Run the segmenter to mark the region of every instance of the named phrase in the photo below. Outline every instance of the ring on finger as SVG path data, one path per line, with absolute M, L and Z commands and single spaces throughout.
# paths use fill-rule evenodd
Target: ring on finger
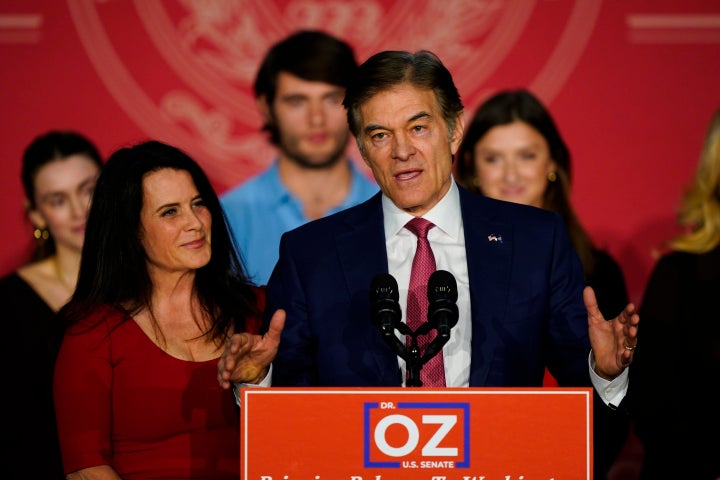
M 630 346 L 625 343 L 623 343 L 623 346 L 626 350 L 633 351 L 636 347 L 638 345 Z

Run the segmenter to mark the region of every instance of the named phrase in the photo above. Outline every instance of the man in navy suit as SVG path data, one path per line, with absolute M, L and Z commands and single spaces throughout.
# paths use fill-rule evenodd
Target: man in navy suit
M 635 347 L 639 318 L 632 303 L 616 318 L 606 321 L 599 312 L 592 289 L 584 287 L 582 267 L 558 214 L 537 208 L 495 200 L 465 191 L 454 182 L 450 168 L 464 131 L 463 106 L 450 73 L 432 52 L 385 51 L 368 58 L 345 93 L 349 124 L 365 162 L 371 169 L 382 191 L 364 203 L 290 231 L 281 240 L 279 260 L 267 285 L 266 336 L 237 335 L 231 340 L 219 364 L 219 381 L 228 389 L 230 382 L 251 382 L 285 386 L 404 386 L 406 362 L 390 347 L 370 317 L 370 285 L 376 274 L 389 273 L 397 280 L 404 322 L 412 262 L 417 238 L 403 226 L 414 217 L 423 217 L 436 225 L 427 233 L 437 268 L 451 272 L 457 281 L 459 319 L 442 351 L 446 386 L 541 387 L 546 366 L 561 386 L 595 386 L 595 430 L 606 428 L 619 433 L 615 443 L 622 441 L 628 418 L 618 409 L 628 387 L 628 367 Z M 284 330 L 280 315 L 268 316 L 278 309 L 285 312 Z M 252 375 L 239 373 L 253 363 Z M 274 356 L 270 374 L 266 364 Z

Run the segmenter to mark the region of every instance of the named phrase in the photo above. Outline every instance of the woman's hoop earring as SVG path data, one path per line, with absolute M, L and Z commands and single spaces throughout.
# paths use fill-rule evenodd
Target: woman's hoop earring
M 550 171 L 547 175 L 547 178 L 550 183 L 551 181 L 551 183 L 556 181 L 557 177 L 556 173 L 554 171 Z

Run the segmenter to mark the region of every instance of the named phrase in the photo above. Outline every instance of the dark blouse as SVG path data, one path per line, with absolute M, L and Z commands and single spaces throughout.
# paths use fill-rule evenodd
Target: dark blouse
M 605 250 L 595 250 L 595 268 L 592 274 L 586 279 L 586 283 L 594 289 L 599 308 L 601 312 L 606 319 L 610 319 L 614 318 L 626 307 L 629 302 L 629 298 L 623 273 L 617 262 Z
M 63 330 L 61 323 L 52 310 L 25 281 L 14 272 L 0 279 L 0 302 L 2 306 L 3 340 L 0 350 L 0 365 L 4 365 L 1 377 L 3 388 L 0 403 L 2 442 L 3 446 L 0 450 L 0 470 L 3 478 L 25 478 L 64 479 L 57 435 L 52 393 L 52 379 L 56 355 L 62 338 Z
M 720 301 L 720 245 L 710 252 L 705 254 L 674 252 L 662 256 L 653 269 L 640 306 L 641 323 L 638 332 L 638 344 L 630 370 L 630 404 L 635 424 L 635 430 L 644 447 L 644 460 L 640 479 L 677 478 L 700 480 L 720 478 Z

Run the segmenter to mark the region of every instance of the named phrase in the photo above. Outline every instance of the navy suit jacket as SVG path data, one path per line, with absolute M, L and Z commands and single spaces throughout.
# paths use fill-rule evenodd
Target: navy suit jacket
M 561 219 L 558 215 L 538 208 L 498 201 L 459 188 L 465 236 L 470 290 L 472 329 L 470 386 L 541 386 L 546 365 L 561 386 L 590 386 L 587 360 L 590 349 L 586 311 L 582 298 L 584 283 L 581 263 L 572 247 Z M 380 330 L 371 322 L 369 292 L 373 277 L 388 270 L 381 197 L 380 192 L 366 202 L 333 215 L 311 222 L 283 235 L 278 262 L 267 286 L 268 306 L 266 321 L 276 308 L 284 308 L 288 314 L 278 353 L 273 365 L 273 385 L 313 386 L 400 386 L 402 381 L 396 353 L 383 340 Z
M 592 386 L 588 367 L 589 343 L 587 313 L 581 296 L 584 285 L 582 266 L 570 242 L 560 215 L 537 208 L 495 200 L 472 193 L 458 186 L 465 236 L 471 307 L 471 359 L 469 385 L 473 387 L 541 387 L 546 366 L 561 386 Z M 277 355 L 273 363 L 272 385 L 277 386 L 341 386 L 396 387 L 403 384 L 397 355 L 370 319 L 370 285 L 375 275 L 388 272 L 381 193 L 367 201 L 333 215 L 311 222 L 284 234 L 281 240 L 279 259 L 267 286 L 267 303 L 264 326 L 266 331 L 271 314 L 278 308 L 285 308 L 287 316 Z M 594 392 L 594 479 L 603 480 L 626 440 L 630 424 L 624 404 L 610 409 Z

